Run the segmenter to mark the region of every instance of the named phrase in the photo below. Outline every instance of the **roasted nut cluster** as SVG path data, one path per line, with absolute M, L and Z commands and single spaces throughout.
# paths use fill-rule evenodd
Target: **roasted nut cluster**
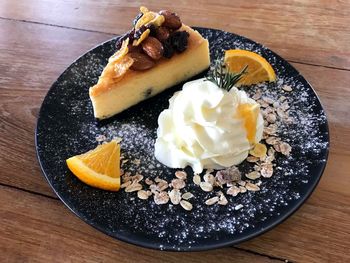
M 129 68 L 137 71 L 146 70 L 155 66 L 156 61 L 162 58 L 171 58 L 176 52 L 180 53 L 186 50 L 188 43 L 189 34 L 185 31 L 179 31 L 182 25 L 181 20 L 177 14 L 167 10 L 162 10 L 157 14 L 155 16 L 155 20 L 160 17 L 156 23 L 147 23 L 138 27 L 136 30 L 134 25 L 141 24 L 137 22 L 146 14 L 140 12 L 133 21 L 134 28 L 123 35 L 117 40 L 116 45 L 117 51 L 121 48 L 123 41 L 129 38 L 128 55 L 134 60 L 134 64 Z M 158 23 L 160 19 L 162 23 Z

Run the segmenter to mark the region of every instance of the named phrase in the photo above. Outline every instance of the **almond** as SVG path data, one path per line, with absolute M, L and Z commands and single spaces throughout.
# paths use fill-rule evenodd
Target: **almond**
M 182 23 L 179 17 L 176 13 L 171 12 L 167 10 L 161 10 L 159 13 L 159 14 L 164 16 L 165 20 L 162 25 L 166 27 L 174 30 L 179 29 L 182 25 Z
M 132 52 L 128 54 L 134 61 L 131 67 L 132 71 L 133 70 L 139 71 L 146 70 L 153 67 L 155 64 L 155 62 L 149 57 L 145 54 L 144 54 L 137 52 Z
M 157 39 L 153 37 L 150 36 L 142 42 L 142 48 L 145 53 L 150 57 L 155 60 L 159 60 L 162 56 L 164 51 L 162 43 Z

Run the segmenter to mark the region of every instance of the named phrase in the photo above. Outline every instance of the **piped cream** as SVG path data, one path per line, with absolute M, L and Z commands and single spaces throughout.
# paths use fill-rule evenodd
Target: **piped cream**
M 175 93 L 169 101 L 169 108 L 164 110 L 159 116 L 158 121 L 157 137 L 155 145 L 155 157 L 162 163 L 172 168 L 183 168 L 189 165 L 193 168 L 194 172 L 198 173 L 207 168 L 220 169 L 241 163 L 248 155 L 249 150 L 257 143 L 261 140 L 263 131 L 263 120 L 260 110 L 260 105 L 254 100 L 248 97 L 245 92 L 234 87 L 229 92 L 220 88 L 215 84 L 205 79 L 199 79 L 185 83 L 182 90 Z

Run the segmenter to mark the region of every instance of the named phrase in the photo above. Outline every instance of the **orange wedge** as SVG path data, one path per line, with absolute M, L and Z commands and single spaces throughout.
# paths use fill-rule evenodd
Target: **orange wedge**
M 276 75 L 271 65 L 267 61 L 267 60 L 258 54 L 250 51 L 242 50 L 226 50 L 225 53 L 224 61 L 228 68 L 232 72 L 239 72 L 246 66 L 248 66 L 247 71 L 248 73 L 244 75 L 238 83 L 240 85 L 249 85 L 267 81 L 272 82 L 276 81 Z
M 256 132 L 256 128 L 258 117 L 260 112 L 260 108 L 258 104 L 254 104 L 244 103 L 239 105 L 237 109 L 237 113 L 238 117 L 243 119 L 244 121 L 245 128 L 247 135 L 247 140 L 251 143 L 255 143 Z
M 106 190 L 114 191 L 118 191 L 120 187 L 120 146 L 114 139 L 111 142 L 97 146 L 96 148 L 87 152 L 83 154 L 74 156 L 66 160 L 68 167 L 76 177 L 77 177 L 82 181 L 90 186 Z

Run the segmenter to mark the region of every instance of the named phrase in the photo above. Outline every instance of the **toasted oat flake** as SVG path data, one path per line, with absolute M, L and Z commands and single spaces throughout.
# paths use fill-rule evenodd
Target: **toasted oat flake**
M 277 127 L 276 124 L 270 124 L 269 126 L 265 127 L 264 128 L 264 133 L 268 134 L 269 135 L 275 135 L 277 131 Z
M 173 203 L 175 205 L 179 204 L 181 200 L 181 195 L 180 190 L 176 189 L 172 189 L 169 193 L 169 195 L 171 203 Z
M 218 204 L 221 205 L 227 205 L 228 203 L 228 201 L 223 192 L 219 191 L 218 194 L 219 199 Z
M 145 181 L 146 184 L 149 185 L 154 184 L 154 181 L 148 178 L 146 178 Z
M 261 176 L 259 172 L 255 171 L 254 171 L 252 172 L 251 172 L 247 174 L 246 175 L 247 178 L 252 180 L 256 180 L 257 179 L 261 177 L 259 176 Z
M 216 197 L 213 197 L 205 201 L 205 204 L 209 206 L 214 204 L 218 202 L 219 201 L 219 197 L 218 196 L 214 196 Z
M 137 193 L 138 198 L 141 199 L 145 200 L 149 198 L 149 193 L 148 195 L 147 191 L 143 190 L 139 190 Z
M 263 163 L 261 166 L 261 170 L 260 172 L 262 176 L 266 178 L 270 178 L 273 174 L 273 165 L 270 163 Z
M 282 95 L 281 97 L 280 95 L 279 101 L 282 102 L 286 100 L 288 98 Z
M 270 155 L 266 156 L 266 157 L 263 161 L 266 163 L 272 163 L 275 159 L 275 157 L 273 153 L 272 155 Z
M 267 156 L 274 156 L 276 151 L 275 152 L 274 148 L 270 147 L 268 150 L 267 154 L 269 155 Z
M 273 108 L 277 108 L 280 107 L 280 102 L 279 101 L 275 101 L 273 104 Z
M 292 148 L 291 147 L 288 143 L 284 142 L 283 141 L 280 145 L 280 151 L 283 155 L 288 156 L 289 156 L 290 153 Z
M 281 152 L 280 145 L 281 142 L 279 142 L 275 144 L 274 143 L 273 147 L 276 152 Z
M 199 175 L 198 174 L 194 174 L 193 179 L 194 184 L 199 185 L 201 181 L 201 179 Z
M 240 193 L 244 193 L 248 191 L 247 190 L 244 186 L 239 186 L 240 192 Z
M 152 194 L 153 193 L 154 194 L 158 192 L 158 188 L 157 185 L 153 184 L 149 186 L 149 188 Z
M 132 177 L 130 172 L 125 172 L 123 176 L 122 177 L 122 181 L 124 182 L 131 181 Z
M 154 195 L 154 202 L 159 205 L 160 204 L 164 204 L 168 203 L 169 199 L 169 196 L 167 192 L 163 191 L 161 192 L 156 192 Z
M 252 183 L 248 182 L 245 187 L 248 191 L 259 191 L 260 189 L 258 186 Z
M 292 87 L 289 85 L 285 85 L 281 88 L 285 91 L 290 92 L 292 91 Z
M 286 100 L 285 103 L 284 101 L 280 107 L 283 111 L 287 111 L 290 107 L 288 102 Z
M 121 184 L 120 188 L 125 188 L 129 186 L 130 184 L 131 186 L 132 181 L 130 180 L 128 181 L 127 181 L 122 184 Z
M 265 141 L 266 143 L 270 145 L 274 145 L 278 143 L 280 140 L 280 138 L 272 136 L 270 137 L 268 137 Z
M 275 101 L 271 98 L 267 97 L 263 97 L 262 100 L 267 103 L 269 104 L 273 104 Z
M 202 182 L 199 184 L 201 189 L 206 192 L 209 192 L 213 190 L 213 185 L 207 182 Z
M 261 90 L 258 89 L 252 97 L 254 100 L 259 100 L 260 99 L 262 95 Z
M 157 176 L 154 181 L 157 183 L 161 182 L 162 181 L 164 180 L 162 179 Z
M 270 113 L 266 116 L 266 120 L 270 123 L 275 123 L 277 119 L 275 114 L 271 113 Z
M 240 190 L 237 186 L 233 186 L 229 188 L 226 193 L 229 195 L 233 196 L 237 196 L 240 192 Z
M 132 184 L 131 184 L 125 188 L 125 192 L 133 192 L 138 191 L 142 189 L 142 185 L 137 182 L 138 181 L 133 181 Z
M 143 175 L 139 174 L 137 174 L 131 178 L 133 179 L 131 180 L 136 180 L 138 182 L 142 181 L 143 177 L 144 179 Z
M 165 180 L 160 181 L 157 185 L 157 187 L 159 191 L 163 191 L 167 189 L 169 185 L 168 184 Z
M 207 182 L 211 184 L 212 185 L 214 185 L 215 181 L 215 177 L 211 174 L 210 173 L 206 173 L 203 178 L 205 182 Z
M 177 171 L 176 170 L 175 175 L 178 179 L 185 180 L 187 179 L 187 173 L 183 171 Z
M 179 179 L 173 179 L 171 183 L 171 186 L 176 189 L 180 189 L 184 188 L 186 184 L 185 183 L 183 180 Z
M 188 200 L 194 197 L 194 195 L 192 193 L 188 192 L 187 192 L 182 195 L 182 199 Z
M 242 180 L 238 181 L 238 184 L 241 186 L 245 186 L 246 184 L 246 182 Z
M 193 209 L 193 207 L 191 203 L 185 200 L 181 200 L 180 203 L 180 204 L 185 210 L 189 211 Z
M 256 101 L 260 104 L 260 105 L 262 108 L 266 108 L 270 105 L 262 99 L 260 99 Z

